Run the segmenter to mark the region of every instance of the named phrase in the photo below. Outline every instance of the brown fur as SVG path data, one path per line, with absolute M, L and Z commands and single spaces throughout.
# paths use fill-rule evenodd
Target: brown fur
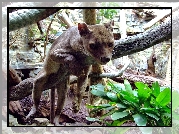
M 154 64 L 156 61 L 156 56 L 153 52 L 148 60 L 147 59 L 147 64 L 148 66 L 146 71 L 148 75 L 155 76 L 156 76 L 155 71 L 155 64 Z
M 15 70 L 10 66 L 9 67 L 9 87 L 15 86 L 16 85 L 21 82 L 21 78 L 20 78 Z
M 35 113 L 37 109 L 39 104 L 42 91 L 46 88 L 50 88 L 55 86 L 57 88 L 58 98 L 57 107 L 54 121 L 55 125 L 59 124 L 58 120 L 62 110 L 65 100 L 69 79 L 69 75 L 73 74 L 78 77 L 77 86 L 77 92 L 73 106 L 75 112 L 78 112 L 83 94 L 83 93 L 86 88 L 88 77 L 92 64 L 97 63 L 101 64 L 105 64 L 109 61 L 112 56 L 112 52 L 114 45 L 114 40 L 112 32 L 112 24 L 111 22 L 104 25 L 91 25 L 89 26 L 84 23 L 80 23 L 76 26 L 70 28 L 59 37 L 57 39 L 52 45 L 47 56 L 45 60 L 43 69 L 41 71 L 35 78 L 33 89 L 33 94 L 32 92 L 34 104 L 31 111 L 27 116 L 28 118 Z

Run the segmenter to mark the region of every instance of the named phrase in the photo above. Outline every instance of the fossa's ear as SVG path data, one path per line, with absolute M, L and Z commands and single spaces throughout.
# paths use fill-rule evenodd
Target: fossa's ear
M 111 32 L 113 31 L 114 21 L 114 20 L 109 21 L 111 22 L 105 23 L 104 22 L 104 26 L 108 29 L 112 31 Z
M 78 29 L 81 36 L 83 36 L 89 34 L 91 32 L 88 27 L 86 23 L 78 23 Z

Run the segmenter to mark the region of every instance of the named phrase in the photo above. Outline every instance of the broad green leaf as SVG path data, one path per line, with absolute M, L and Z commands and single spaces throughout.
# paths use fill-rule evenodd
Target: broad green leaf
M 168 88 L 165 89 L 160 93 L 156 99 L 156 100 L 159 104 L 161 106 L 166 106 L 170 101 L 171 103 L 171 90 Z
M 90 86 L 90 88 L 102 91 L 104 91 L 104 86 L 101 84 L 96 84 L 98 85 L 94 85 Z
M 133 93 L 135 97 L 138 97 L 138 92 L 135 90 L 133 90 Z
M 143 104 L 144 102 L 150 95 L 150 93 L 144 88 L 145 89 L 140 88 L 136 91 L 138 91 L 138 96 L 141 100 L 142 102 L 143 100 Z
M 117 93 L 117 96 L 119 100 L 120 103 L 123 98 L 120 93 Z
M 106 96 L 106 92 L 105 92 L 101 90 L 92 89 L 91 92 L 92 94 L 100 97 L 105 97 Z
M 127 103 L 130 104 L 136 107 L 139 107 L 138 101 L 137 103 L 136 100 L 131 98 L 132 97 L 126 96 L 125 95 L 125 99 L 129 102 Z
M 128 93 L 129 92 L 122 91 L 121 94 L 122 95 L 124 100 L 123 101 L 124 103 L 125 99 L 128 103 L 129 105 L 129 103 L 133 105 L 135 105 L 135 107 L 138 107 L 139 106 L 139 102 L 138 98 Z
M 112 106 L 115 106 L 116 104 L 116 102 L 111 102 L 110 100 L 109 104 Z
M 119 108 L 126 108 L 126 106 L 122 104 L 118 103 L 115 105 Z
M 113 126 L 121 126 L 122 125 L 127 121 L 129 120 L 125 119 L 123 120 L 118 120 L 112 121 L 114 122 L 110 125 Z M 123 127 L 122 129 L 121 127 L 122 130 L 120 131 L 115 131 L 115 134 L 124 134 L 120 132 L 123 130 Z
M 98 106 L 106 108 L 104 107 L 110 107 L 112 105 L 108 104 L 102 104 Z
M 132 102 L 130 101 L 137 103 L 139 102 L 138 97 L 135 96 L 127 91 L 121 91 L 120 95 L 122 95 L 124 99 L 127 99 L 125 100 Z
M 107 85 L 111 87 L 108 89 L 115 91 L 117 93 L 119 93 L 121 89 L 121 88 L 115 86 L 115 84 L 108 80 Z
M 118 91 L 122 90 L 126 89 L 125 88 L 124 84 L 118 83 L 114 83 L 113 85 L 117 88 L 120 90 Z
M 157 115 L 149 113 L 146 113 L 147 115 L 157 120 L 158 121 L 160 119 Z
M 153 91 L 152 92 L 155 97 L 157 97 L 160 93 L 160 87 L 158 83 L 159 82 L 154 82 L 152 85 L 152 89 Z
M 129 82 L 127 82 L 129 81 L 125 79 L 124 82 L 124 84 L 126 91 L 130 93 L 131 94 L 133 94 L 133 91 L 131 86 Z
M 116 94 L 111 92 L 107 92 L 107 94 L 106 94 L 110 99 L 112 101 L 117 102 L 118 100 L 118 98 Z
M 179 106 L 179 100 L 178 102 L 179 95 L 178 91 L 173 91 L 172 94 L 172 111 L 175 111 Z
M 144 103 L 144 107 L 150 107 L 150 101 L 145 101 Z
M 128 115 L 130 113 L 126 112 L 116 112 L 111 115 L 112 120 L 116 120 L 124 117 Z
M 166 106 L 162 106 L 161 111 L 162 112 L 171 114 L 172 112 L 170 107 Z
M 153 108 L 141 108 L 140 110 L 145 112 L 146 113 L 150 113 L 157 114 L 158 116 L 159 111 L 157 109 Z
M 88 117 L 85 118 L 89 121 L 101 121 L 99 119 Z
M 146 126 L 147 122 L 147 120 L 145 116 L 141 114 L 137 114 L 133 115 L 134 120 L 137 125 L 140 126 Z
M 143 102 L 150 96 L 151 90 L 147 85 L 148 84 L 144 84 L 143 82 L 135 82 L 135 86 L 139 89 L 137 90 L 138 92 L 138 96 L 141 102 L 142 101 Z
M 135 86 L 139 89 L 144 89 L 146 85 L 142 82 L 135 82 Z

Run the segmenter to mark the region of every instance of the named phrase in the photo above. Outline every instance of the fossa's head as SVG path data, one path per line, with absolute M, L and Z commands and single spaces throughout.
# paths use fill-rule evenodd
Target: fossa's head
M 110 60 L 112 56 L 112 51 L 114 47 L 114 41 L 113 32 L 112 34 L 113 29 L 112 27 L 114 24 L 113 20 L 108 23 L 103 24 L 105 25 L 86 25 L 86 23 L 79 23 L 78 26 L 79 33 L 81 36 L 83 42 L 83 46 L 87 54 L 94 58 L 97 62 L 101 64 L 105 64 L 110 61 Z

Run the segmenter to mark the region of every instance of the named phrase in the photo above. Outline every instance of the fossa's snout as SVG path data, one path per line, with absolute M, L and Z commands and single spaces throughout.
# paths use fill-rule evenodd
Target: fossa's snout
M 100 59 L 102 63 L 106 64 L 106 63 L 110 61 L 110 58 L 108 57 L 101 57 Z

